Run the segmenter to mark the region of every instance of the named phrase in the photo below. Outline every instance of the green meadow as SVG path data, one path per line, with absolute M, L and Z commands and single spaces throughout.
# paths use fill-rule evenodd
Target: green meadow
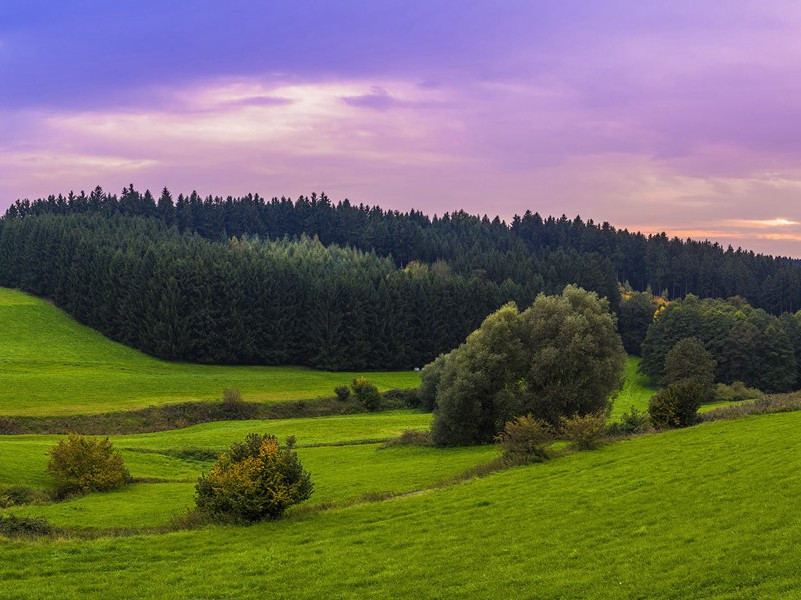
M 238 387 L 246 400 L 268 402 L 332 397 L 335 386 L 349 383 L 355 377 L 366 376 L 382 390 L 417 387 L 418 375 L 414 372 L 335 373 L 295 367 L 219 366 L 172 363 L 156 359 L 110 340 L 93 330 L 77 323 L 63 312 L 45 301 L 14 290 L 0 289 L 0 415 L 67 415 L 129 410 L 159 404 L 220 398 L 224 388 Z
M 63 597 L 147 598 L 175 596 L 176 590 L 190 590 L 193 597 L 369 597 L 695 598 L 794 598 L 801 583 L 797 549 L 801 541 L 801 520 L 796 507 L 801 491 L 801 444 L 798 437 L 801 412 L 714 423 L 614 443 L 595 451 L 571 454 L 546 463 L 517 468 L 417 495 L 308 514 L 298 518 L 246 527 L 219 526 L 168 534 L 82 540 L 2 541 L 1 596 L 18 598 Z
M 59 538 L 0 538 L 0 598 L 149 598 L 172 597 L 245 598 L 464 598 L 719 598 L 796 597 L 801 581 L 797 564 L 801 527 L 796 504 L 801 492 L 801 412 L 717 422 L 614 442 L 592 451 L 563 453 L 544 463 L 495 471 L 486 466 L 500 455 L 496 445 L 444 448 L 384 444 L 406 430 L 428 430 L 433 415 L 410 409 L 327 417 L 215 422 L 161 432 L 111 436 L 136 482 L 121 489 L 55 502 L 36 503 L 5 509 L 6 514 L 44 519 L 64 532 Z M 0 289 L 0 415 L 59 415 L 122 411 L 154 404 L 219 397 L 224 387 L 239 387 L 246 399 L 265 402 L 330 396 L 334 386 L 348 381 L 356 375 L 289 368 L 200 366 L 159 361 L 120 345 L 80 325 L 45 302 L 15 291 Z M 298 455 L 316 487 L 313 496 L 280 520 L 249 526 L 208 526 L 176 531 L 168 525 L 193 506 L 194 480 L 213 466 L 213 456 L 252 432 L 296 437 Z M 47 472 L 48 451 L 63 435 L 8 435 L 0 437 L 0 493 L 11 485 L 54 491 L 56 483 Z M 656 389 L 638 370 L 639 359 L 630 356 L 610 419 L 616 420 L 632 407 L 644 410 Z M 368 373 L 382 389 L 416 386 L 417 373 Z

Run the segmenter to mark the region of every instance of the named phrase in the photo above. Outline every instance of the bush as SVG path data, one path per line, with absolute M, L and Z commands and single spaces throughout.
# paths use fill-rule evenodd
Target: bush
M 694 424 L 697 420 L 697 412 L 700 405 L 709 400 L 709 388 L 702 383 L 692 380 L 685 380 L 678 383 L 674 383 L 659 392 L 651 398 L 648 409 L 651 421 L 654 427 L 659 428 L 684 427 Z
M 43 519 L 36 518 L 18 517 L 14 515 L 5 515 L 0 517 L 0 535 L 8 537 L 39 537 L 52 535 L 55 531 L 52 526 Z
M 49 453 L 51 457 L 48 466 L 48 470 L 58 482 L 62 492 L 80 492 L 101 491 L 121 487 L 130 481 L 130 475 L 125 466 L 121 455 L 108 438 L 101 439 L 81 436 L 76 434 L 70 434 L 68 438 L 59 442 Z
M 605 415 L 601 413 L 582 415 L 576 415 L 570 418 L 562 417 L 561 422 L 561 431 L 563 435 L 571 444 L 575 448 L 581 450 L 587 450 L 595 448 L 599 445 L 605 429 L 606 421 Z
M 258 416 L 259 408 L 258 404 L 246 402 L 242 397 L 240 390 L 236 388 L 229 388 L 224 390 L 221 406 L 221 413 L 224 420 L 241 420 L 255 418 Z M 188 420 L 185 420 L 186 426 L 190 424 Z
M 610 394 L 620 387 L 625 355 L 608 301 L 574 286 L 567 286 L 560 296 L 539 295 L 531 307 L 521 313 L 512 302 L 486 318 L 478 330 L 470 334 L 465 342 L 447 356 L 437 389 L 435 417 L 431 433 L 436 444 L 442 446 L 486 443 L 496 438 L 503 423 L 528 413 L 557 427 L 562 416 L 601 412 L 607 408 Z
M 381 396 L 376 386 L 364 378 L 358 378 L 353 380 L 351 387 L 353 395 L 358 402 L 369 411 L 373 411 L 379 408 L 381 401 Z
M 0 417 L 0 435 L 9 435 L 23 433 L 24 431 L 19 423 L 16 419 L 5 417 Z
M 349 398 L 351 393 L 350 388 L 346 385 L 341 385 L 334 388 L 334 392 L 338 400 L 345 402 Z
M 742 381 L 736 381 L 729 385 L 721 383 L 717 384 L 715 391 L 715 400 L 721 402 L 729 402 L 746 400 L 759 398 L 763 395 L 761 391 L 757 389 L 747 387 Z
M 535 418 L 531 415 L 526 415 L 507 422 L 501 434 L 496 437 L 502 448 L 503 456 L 507 461 L 523 463 L 540 462 L 550 457 L 548 446 L 554 439 L 552 427 L 546 422 Z
M 630 435 L 644 433 L 651 429 L 651 425 L 649 416 L 647 412 L 639 411 L 633 405 L 629 411 L 622 414 L 619 421 L 611 424 L 607 428 L 606 433 L 611 436 L 626 435 Z
M 429 446 L 433 445 L 431 439 L 429 431 L 413 430 L 405 430 L 398 437 L 384 443 L 382 447 L 388 447 L 400 445 L 413 446 Z
M 21 485 L 13 485 L 11 486 L 0 486 L 0 508 L 6 508 L 28 504 L 35 502 L 45 502 L 52 499 L 47 491 L 33 488 Z
M 281 447 L 275 436 L 251 433 L 243 443 L 234 443 L 228 452 L 222 455 L 208 474 L 199 478 L 196 485 L 196 503 L 198 510 L 216 520 L 239 522 L 252 522 L 280 517 L 289 507 L 309 498 L 313 490 L 309 472 L 304 470 L 294 450 L 294 438 L 288 438 L 285 447 Z
M 381 394 L 383 408 L 391 409 L 398 408 L 416 408 L 420 405 L 418 393 L 418 389 L 391 389 Z

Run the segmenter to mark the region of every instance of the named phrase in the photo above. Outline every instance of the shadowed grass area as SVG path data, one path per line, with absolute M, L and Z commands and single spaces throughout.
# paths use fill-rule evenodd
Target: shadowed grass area
M 366 376 L 381 389 L 417 387 L 419 376 L 413 372 L 334 373 L 296 367 L 221 366 L 172 363 L 156 359 L 108 339 L 92 329 L 80 325 L 60 310 L 45 301 L 17 291 L 0 287 L 0 415 L 55 415 L 84 414 L 135 409 L 151 405 L 220 398 L 224 388 L 237 387 L 248 401 L 269 402 L 331 397 L 335 386 L 349 383 L 355 376 Z
M 611 421 L 617 421 L 623 413 L 627 412 L 633 407 L 640 411 L 647 411 L 649 399 L 657 392 L 658 388 L 653 386 L 649 378 L 637 371 L 642 358 L 629 356 L 626 362 L 624 374 L 624 386 L 614 401 L 613 408 L 610 418 Z
M 165 535 L 78 541 L 16 541 L 4 543 L 0 574 L 7 596 L 29 598 L 56 595 L 67 597 L 281 597 L 510 598 L 535 592 L 534 597 L 631 598 L 720 598 L 793 597 L 801 584 L 796 551 L 801 541 L 801 523 L 796 502 L 801 493 L 800 412 L 713 423 L 615 443 L 596 451 L 573 454 L 543 464 L 521 467 L 425 494 L 308 515 L 304 518 L 246 527 L 216 527 Z

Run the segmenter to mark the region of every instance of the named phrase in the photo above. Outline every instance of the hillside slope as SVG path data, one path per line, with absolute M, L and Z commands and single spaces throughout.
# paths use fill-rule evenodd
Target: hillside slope
M 18 291 L 0 287 L 0 415 L 51 415 L 92 413 L 134 409 L 151 405 L 192 400 L 220 398 L 225 387 L 238 387 L 248 401 L 300 400 L 332 395 L 334 386 L 347 383 L 359 374 L 341 372 L 334 373 L 294 367 L 248 367 L 199 365 L 161 361 L 110 340 L 93 330 L 83 326 L 49 303 Z M 364 374 L 382 389 L 416 387 L 419 376 L 413 372 L 376 372 Z
M 714 423 L 615 443 L 597 451 L 578 453 L 540 465 L 519 468 L 430 493 L 309 515 L 305 518 L 242 528 L 218 527 L 170 535 L 55 542 L 4 542 L 0 574 L 7 597 L 147 597 L 349 597 L 714 598 L 797 597 L 801 582 L 797 565 L 801 526 L 796 503 L 801 494 L 801 412 Z

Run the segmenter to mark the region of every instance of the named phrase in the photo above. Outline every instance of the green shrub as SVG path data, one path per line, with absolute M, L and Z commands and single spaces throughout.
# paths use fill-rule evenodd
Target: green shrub
M 398 437 L 384 443 L 382 447 L 388 447 L 400 445 L 413 446 L 429 446 L 433 445 L 429 431 L 411 430 L 405 430 Z
M 364 407 L 369 411 L 373 411 L 379 408 L 381 401 L 381 396 L 376 386 L 364 378 L 357 378 L 352 381 L 351 388 L 354 398 Z
M 335 394 L 338 400 L 342 401 L 346 401 L 350 396 L 350 392 L 351 394 L 350 388 L 346 385 L 341 385 L 334 388 Z
M 721 402 L 729 402 L 746 400 L 759 398 L 763 395 L 761 391 L 757 389 L 747 387 L 742 381 L 736 381 L 729 385 L 720 383 L 716 385 L 715 394 L 715 400 Z
M 699 382 L 692 380 L 685 380 L 670 385 L 653 396 L 649 403 L 649 415 L 653 426 L 659 429 L 677 427 L 684 427 L 694 424 L 697 420 L 697 412 L 700 405 L 709 400 L 709 387 Z
M 195 497 L 197 509 L 215 520 L 239 522 L 252 522 L 280 517 L 289 507 L 309 498 L 313 490 L 309 472 L 304 471 L 294 449 L 294 437 L 288 438 L 285 446 L 281 447 L 275 436 L 254 434 L 248 435 L 243 443 L 234 443 L 227 452 L 221 456 L 210 472 L 197 480 Z
M 606 433 L 611 436 L 628 435 L 644 433 L 651 429 L 651 424 L 649 416 L 647 412 L 637 410 L 633 405 L 629 411 L 622 414 L 619 421 L 611 424 L 607 428 Z
M 224 420 L 240 420 L 256 418 L 258 416 L 259 408 L 258 404 L 246 402 L 242 397 L 240 390 L 236 388 L 229 388 L 224 390 L 221 406 L 221 413 Z M 190 419 L 183 419 L 187 427 L 190 423 Z
M 84 492 L 108 490 L 123 486 L 131 480 L 130 475 L 125 466 L 121 455 L 108 438 L 92 438 L 70 433 L 68 438 L 60 442 L 49 451 L 50 458 L 48 470 L 58 482 L 62 492 Z
M 574 448 L 582 450 L 587 450 L 595 448 L 599 445 L 604 433 L 606 422 L 605 414 L 595 413 L 596 414 L 576 415 L 569 418 L 562 416 L 560 426 L 562 435 L 569 441 Z
M 6 508 L 28 504 L 35 502 L 45 502 L 52 499 L 50 495 L 46 490 L 37 489 L 22 485 L 12 485 L 8 486 L 0 486 L 0 508 Z
M 397 408 L 415 408 L 419 406 L 418 392 L 417 389 L 390 389 L 381 394 L 384 408 L 392 409 Z
M 43 519 L 35 518 L 20 517 L 13 515 L 2 515 L 0 518 L 0 535 L 8 537 L 39 537 L 52 535 L 55 531 L 53 527 Z
M 523 463 L 540 462 L 550 457 L 548 447 L 554 439 L 553 430 L 547 422 L 537 419 L 530 415 L 524 415 L 506 423 L 502 432 L 495 439 L 500 443 L 504 458 L 510 462 Z

